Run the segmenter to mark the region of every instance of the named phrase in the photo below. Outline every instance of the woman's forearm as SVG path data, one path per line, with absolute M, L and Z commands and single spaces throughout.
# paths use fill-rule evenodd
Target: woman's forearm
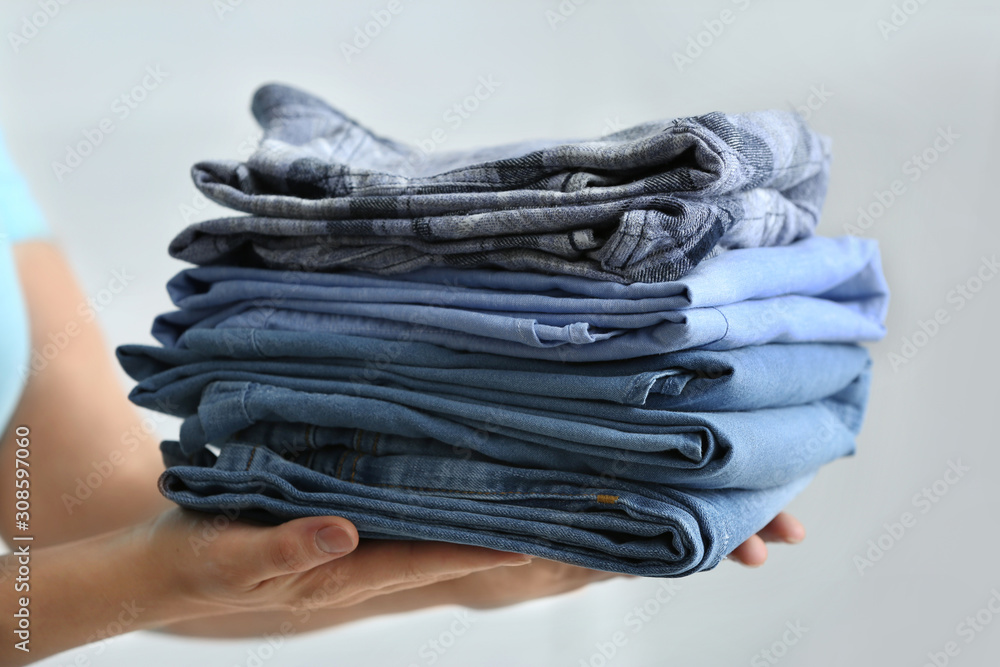
M 164 573 L 156 572 L 154 564 L 128 529 L 70 543 L 34 550 L 29 542 L 17 542 L 14 553 L 3 557 L 2 567 L 10 574 L 1 585 L 5 588 L 0 596 L 0 635 L 4 638 L 0 648 L 0 664 L 11 666 L 28 664 L 48 656 L 123 633 L 160 626 L 196 616 L 193 601 L 184 599 Z
M 155 430 L 156 422 L 142 417 L 128 401 L 90 302 L 79 286 L 65 257 L 56 246 L 44 240 L 15 244 L 14 252 L 30 320 L 33 352 L 30 367 L 24 370 L 28 382 L 7 434 L 0 433 L 0 529 L 4 538 L 15 535 L 16 431 L 17 425 L 30 429 L 32 445 L 30 461 L 31 525 L 36 544 L 46 546 L 96 535 L 148 519 L 171 505 L 157 492 L 156 479 L 163 469 Z

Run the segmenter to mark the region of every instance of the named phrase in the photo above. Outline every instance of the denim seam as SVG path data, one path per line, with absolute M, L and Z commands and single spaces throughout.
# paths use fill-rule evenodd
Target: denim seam
M 527 492 L 511 491 L 472 491 L 453 489 L 442 487 L 423 487 L 355 481 L 351 478 L 352 483 L 368 486 L 386 488 L 406 489 L 414 491 L 433 492 L 442 492 L 472 495 L 516 495 L 527 497 L 559 498 L 574 499 L 591 499 L 600 504 L 610 504 L 596 500 L 596 496 L 616 497 L 616 501 L 619 496 L 612 494 L 562 494 Z
M 639 405 L 644 405 L 651 389 L 651 387 L 656 378 L 651 379 L 646 377 L 646 372 L 635 377 L 627 391 L 625 400 L 627 405 L 636 405 L 639 397 L 643 395 L 644 399 Z
M 250 382 L 245 382 L 238 397 L 237 404 L 241 414 L 246 424 L 252 424 L 256 422 L 250 416 L 246 406 L 247 401 L 250 393 L 256 385 L 256 383 Z
M 268 355 L 262 350 L 261 350 L 256 339 L 256 332 L 259 330 L 255 328 L 249 328 L 249 342 L 253 351 L 258 357 L 267 359 Z
M 347 454 L 346 452 L 339 454 L 339 459 L 338 464 L 334 472 L 333 477 L 339 479 L 340 479 L 340 473 Z
M 724 313 L 716 306 L 709 307 L 719 313 L 719 314 L 723 319 L 726 325 L 724 333 L 717 339 L 699 346 L 700 348 L 704 348 L 708 346 L 719 342 L 723 340 L 727 337 L 730 326 L 730 324 Z
M 254 446 L 248 458 L 246 466 L 244 470 L 249 471 L 256 455 L 259 446 Z

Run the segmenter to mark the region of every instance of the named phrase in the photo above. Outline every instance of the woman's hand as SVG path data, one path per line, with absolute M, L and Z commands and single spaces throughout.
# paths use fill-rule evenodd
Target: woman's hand
M 357 531 L 348 520 L 336 517 L 300 518 L 275 527 L 233 522 L 208 543 L 200 536 L 208 516 L 176 509 L 166 512 L 137 533 L 153 559 L 176 578 L 177 590 L 193 601 L 207 616 L 253 610 L 294 610 L 323 590 L 323 606 L 331 608 L 346 607 L 379 595 L 436 584 L 435 597 L 442 595 L 451 603 L 477 608 L 491 608 L 566 592 L 616 575 L 517 554 L 469 546 L 434 542 L 367 540 L 359 546 Z M 728 558 L 753 567 L 763 564 L 767 557 L 765 542 L 797 543 L 805 537 L 802 523 L 784 512 L 732 552 Z M 515 569 L 501 566 L 526 565 Z
M 527 556 L 477 547 L 434 542 L 367 540 L 360 547 L 356 529 L 348 520 L 335 517 L 300 518 L 274 527 L 235 522 L 220 531 L 211 542 L 200 537 L 208 515 L 173 509 L 137 529 L 134 536 L 159 570 L 172 579 L 178 593 L 186 598 L 200 615 L 216 615 L 251 610 L 294 610 L 317 598 L 317 591 L 322 591 L 323 607 L 334 608 L 356 604 L 374 596 L 437 583 L 496 567 L 522 565 L 532 560 Z
M 616 575 L 517 554 L 476 547 L 434 542 L 367 540 L 360 547 L 356 529 L 348 520 L 336 517 L 316 517 L 297 519 L 278 526 L 261 526 L 235 522 L 228 525 L 210 542 L 190 538 L 201 533 L 207 515 L 175 509 L 165 513 L 136 533 L 165 572 L 173 573 L 179 592 L 191 599 L 207 616 L 251 610 L 291 610 L 299 607 L 319 590 L 325 591 L 324 606 L 333 608 L 353 605 L 375 596 L 452 580 L 445 586 L 451 602 L 477 608 L 502 606 L 530 599 L 563 593 Z M 748 566 L 759 566 L 767 559 L 766 541 L 799 542 L 804 536 L 804 527 L 792 516 L 782 513 L 732 552 L 730 558 Z M 530 564 L 525 567 L 505 568 L 499 566 Z
M 164 629 L 169 632 L 191 636 L 214 637 L 246 637 L 281 631 L 293 634 L 312 632 L 373 616 L 419 610 L 444 605 L 458 605 L 475 609 L 493 609 L 570 592 L 594 583 L 625 575 L 591 570 L 541 558 L 533 558 L 530 563 L 520 567 L 491 567 L 434 583 L 395 590 L 383 589 L 384 595 L 372 593 L 367 600 L 348 606 L 327 607 L 325 590 L 321 595 L 312 594 L 302 607 L 292 612 L 246 611 L 172 624 Z M 746 541 L 731 554 L 729 559 L 751 566 L 760 566 L 768 556 L 764 542 L 797 543 L 804 537 L 804 528 L 794 517 L 781 513 L 757 534 Z M 335 599 L 331 603 L 343 605 L 343 600 Z
M 763 565 L 767 558 L 768 552 L 765 542 L 781 542 L 789 544 L 797 544 L 805 538 L 805 528 L 796 518 L 782 511 L 759 532 L 752 536 L 730 553 L 728 558 L 747 566 L 756 567 Z
M 537 558 L 524 567 L 485 570 L 440 584 L 436 587 L 445 591 L 445 597 L 453 603 L 477 609 L 495 608 L 573 591 L 592 583 L 626 575 L 621 575 L 578 567 L 543 559 Z M 729 558 L 744 565 L 758 567 L 766 561 L 768 553 L 765 542 L 797 543 L 804 539 L 805 531 L 801 523 L 789 514 L 782 512 L 758 533 L 752 536 L 731 553 Z

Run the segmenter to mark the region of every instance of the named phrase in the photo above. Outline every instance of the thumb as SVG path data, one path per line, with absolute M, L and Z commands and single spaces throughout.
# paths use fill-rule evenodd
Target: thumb
M 308 517 L 291 521 L 284 524 L 255 531 L 254 539 L 246 546 L 248 552 L 256 563 L 256 578 L 262 580 L 282 575 L 303 572 L 351 553 L 357 547 L 359 539 L 355 526 L 346 519 L 338 517 Z

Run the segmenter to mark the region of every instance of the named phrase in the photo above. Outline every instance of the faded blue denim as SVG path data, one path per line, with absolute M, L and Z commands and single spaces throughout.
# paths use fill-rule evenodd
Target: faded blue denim
M 861 356 L 853 374 L 834 393 L 801 405 L 742 411 L 684 412 L 640 408 L 601 401 L 568 399 L 486 389 L 476 390 L 477 398 L 434 392 L 440 385 L 413 381 L 412 388 L 300 376 L 249 369 L 192 370 L 188 376 L 174 368 L 143 380 L 129 396 L 139 405 L 187 418 L 181 429 L 181 448 L 191 454 L 208 444 L 223 445 L 230 439 L 268 446 L 290 439 L 302 449 L 340 443 L 328 439 L 341 436 L 346 428 L 404 437 L 387 439 L 386 445 L 407 454 L 422 453 L 427 438 L 457 450 L 472 450 L 510 464 L 599 474 L 608 471 L 629 480 L 704 488 L 766 488 L 803 475 L 836 458 L 854 453 L 854 438 L 861 424 L 869 384 L 868 355 Z M 278 439 L 268 423 L 286 423 Z
M 154 335 L 165 345 L 184 345 L 183 334 L 193 328 L 252 328 L 339 334 L 434 343 L 455 349 L 567 361 L 615 360 L 694 348 L 729 349 L 771 342 L 854 342 L 881 338 L 888 294 L 874 242 L 846 237 L 839 239 L 814 238 L 786 247 L 732 251 L 705 263 L 680 282 L 624 285 L 559 276 L 459 270 L 418 272 L 403 280 L 357 275 L 295 273 L 211 266 L 182 272 L 170 282 L 170 294 L 181 310 L 160 316 L 154 324 Z
M 384 455 L 333 448 L 306 454 L 308 466 L 284 459 L 266 448 L 233 443 L 224 448 L 218 458 L 206 449 L 186 456 L 169 440 L 161 445 L 168 468 L 159 479 L 160 491 L 182 507 L 275 523 L 303 516 L 336 515 L 352 520 L 363 538 L 437 540 L 529 554 L 594 569 L 654 577 L 678 577 L 713 568 L 738 545 L 765 525 L 810 481 L 811 475 L 765 490 L 693 490 L 629 483 L 619 479 L 544 469 L 519 468 L 475 459 L 410 455 Z
M 736 411 L 804 404 L 825 398 L 848 386 L 868 365 L 868 352 L 859 346 L 831 344 L 780 344 L 753 346 L 726 351 L 696 350 L 621 361 L 573 364 L 459 352 L 429 344 L 354 337 L 251 329 L 207 329 L 192 331 L 187 335 L 188 349 L 128 345 L 118 348 L 118 360 L 129 375 L 139 383 L 132 394 L 152 393 L 202 374 L 222 370 L 268 375 L 337 380 L 369 384 L 391 384 L 415 390 L 481 399 L 487 391 L 553 398 L 598 400 L 650 409 L 682 411 Z

